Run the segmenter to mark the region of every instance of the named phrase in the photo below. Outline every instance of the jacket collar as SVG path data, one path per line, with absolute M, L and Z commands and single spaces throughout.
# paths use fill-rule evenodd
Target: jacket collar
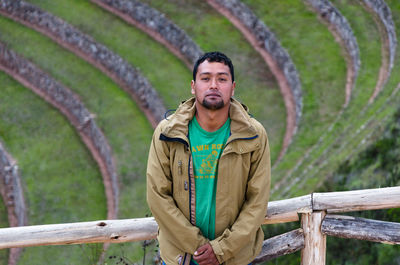
M 195 114 L 195 98 L 193 97 L 186 101 L 182 102 L 174 114 L 167 118 L 168 122 L 166 127 L 161 133 L 170 138 L 181 138 L 186 139 L 188 132 L 188 124 L 193 118 Z M 258 134 L 255 129 L 250 120 L 251 118 L 248 112 L 248 108 L 236 100 L 231 97 L 231 102 L 229 112 L 229 116 L 231 120 L 231 138 L 250 138 L 254 137 Z

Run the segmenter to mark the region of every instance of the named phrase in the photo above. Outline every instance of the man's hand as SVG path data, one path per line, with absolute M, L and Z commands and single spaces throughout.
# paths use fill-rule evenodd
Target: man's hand
M 210 244 L 208 243 L 198 248 L 195 252 L 193 256 L 193 259 L 200 265 L 218 265 L 219 263 L 215 254 Z

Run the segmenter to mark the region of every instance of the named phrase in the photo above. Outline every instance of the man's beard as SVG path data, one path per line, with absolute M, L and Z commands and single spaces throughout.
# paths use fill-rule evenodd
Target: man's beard
M 204 98 L 202 104 L 206 109 L 213 110 L 218 110 L 224 107 L 225 105 L 223 100 L 222 100 L 215 102 L 211 102 L 206 100 L 206 98 Z

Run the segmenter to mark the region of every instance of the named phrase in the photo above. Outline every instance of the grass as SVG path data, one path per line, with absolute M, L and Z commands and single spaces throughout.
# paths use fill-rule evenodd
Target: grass
M 23 87 L 2 72 L 0 72 L 0 82 L 2 86 L 0 93 L 0 136 L 10 154 L 17 160 L 24 189 L 29 225 L 55 223 L 74 222 L 88 220 L 94 220 L 104 218 L 106 214 L 106 205 L 103 190 L 102 179 L 97 166 L 84 146 L 75 131 L 61 114 L 29 90 Z M 28 248 L 23 253 L 20 264 L 28 264 L 34 261 L 38 264 L 60 264 L 65 255 L 78 256 L 77 248 L 64 246 L 56 248 L 45 248 L 40 252 L 35 251 L 34 248 Z M 49 256 L 53 257 L 50 261 L 45 258 Z
M 341 163 L 331 177 L 326 181 L 322 187 L 323 191 L 330 190 L 334 187 L 339 190 L 347 190 L 364 189 L 381 187 L 396 186 L 400 185 L 400 176 L 399 157 L 400 151 L 399 147 L 400 143 L 399 139 L 400 126 L 399 122 L 400 110 L 397 105 L 396 115 L 388 116 L 390 120 L 388 125 L 380 128 L 374 136 L 374 141 L 365 148 L 358 154 Z M 400 246 L 396 246 L 356 240 L 345 240 L 337 238 L 328 238 L 328 247 L 327 260 L 332 264 L 392 264 L 398 257 Z M 400 214 L 400 209 L 393 208 L 389 210 L 366 211 L 353 213 L 349 215 L 383 221 L 398 222 Z M 399 95 L 396 100 L 400 99 Z
M 303 113 L 298 131 L 283 160 L 273 169 L 274 179 L 273 183 L 282 178 L 290 170 L 294 167 L 296 163 L 312 145 L 316 143 L 319 138 L 335 119 L 344 104 L 345 94 L 346 64 L 340 46 L 335 42 L 334 38 L 325 25 L 317 19 L 317 15 L 309 10 L 302 2 L 289 0 L 278 5 L 257 0 L 243 0 L 255 13 L 275 34 L 291 57 L 299 73 L 303 92 Z
M 252 102 L 249 106 L 252 114 L 263 123 L 268 130 L 271 141 L 271 151 L 273 160 L 278 156 L 281 147 L 285 126 L 285 109 L 275 80 L 262 60 L 241 35 L 225 18 L 214 12 L 209 12 L 208 5 L 200 4 L 193 1 L 177 6 L 177 2 L 168 2 L 162 1 L 163 4 L 170 5 L 170 9 L 165 7 L 161 10 L 172 17 L 174 22 L 184 29 L 204 51 L 215 50 L 222 50 L 227 52 L 232 58 L 236 68 L 237 84 L 236 97 L 245 103 Z M 61 0 L 56 2 L 48 0 L 30 0 L 30 2 L 60 17 L 94 38 L 122 56 L 126 60 L 139 68 L 160 94 L 165 102 L 168 109 L 175 109 L 180 101 L 191 96 L 190 89 L 191 71 L 185 67 L 182 63 L 161 45 L 155 42 L 142 32 L 131 26 L 88 1 L 75 0 L 71 1 Z M 195 23 L 196 27 L 187 27 L 190 23 L 201 16 L 191 16 L 189 10 L 201 15 L 202 21 Z M 73 6 L 75 12 L 69 12 L 69 8 Z M 229 35 L 221 35 L 220 32 L 229 32 Z M 173 10 L 178 12 L 172 14 Z
M 117 165 L 117 170 L 120 182 L 120 218 L 144 217 L 148 212 L 144 194 L 144 181 L 147 156 L 152 130 L 144 116 L 126 93 L 119 88 L 108 78 L 88 64 L 41 35 L 6 19 L 0 17 L 0 29 L 4 33 L 3 40 L 7 42 L 11 48 L 28 58 L 78 94 L 88 109 L 97 116 L 96 121 L 106 136 L 112 148 Z M 54 220 L 48 219 L 42 219 L 35 222 L 42 223 L 59 223 Z M 99 217 L 88 217 L 76 219 L 82 221 L 99 219 Z M 41 120 L 31 118 L 37 126 L 41 126 Z M 98 194 L 104 196 L 104 188 L 96 190 Z M 82 161 L 71 158 L 71 163 L 84 163 Z M 98 208 L 97 204 L 90 203 L 93 210 Z M 50 143 L 41 148 L 52 148 Z M 28 111 L 21 107 L 19 111 L 23 113 Z M 57 163 L 62 164 L 66 162 L 59 159 Z M 44 196 L 36 195 L 38 200 Z M 24 100 L 16 98 L 20 103 Z M 32 156 L 33 161 L 38 157 Z M 35 164 L 32 160 L 28 162 Z M 60 183 L 60 187 L 65 186 Z
M 148 147 L 151 131 L 143 116 L 135 107 L 133 103 L 127 103 L 128 97 L 99 72 L 69 53 L 59 47 L 46 38 L 36 33 L 6 19 L 2 18 L 0 22 L 4 39 L 12 48 L 30 59 L 54 77 L 77 92 L 88 109 L 97 115 L 97 122 L 103 130 L 113 149 L 117 164 L 122 188 L 120 199 L 120 218 L 143 217 L 148 211 L 144 202 L 145 194 L 145 182 L 143 181 Z M 188 95 L 190 76 L 190 71 L 186 69 L 184 65 L 158 44 L 151 40 L 147 36 L 97 7 L 85 1 L 60 1 L 55 4 L 49 1 L 30 1 L 57 15 L 91 35 L 117 52 L 130 62 L 141 69 L 160 93 L 165 101 L 173 106 Z M 131 259 L 136 260 L 142 255 L 142 251 L 132 251 Z M 264 83 L 273 84 L 269 79 L 259 74 L 259 78 L 264 79 Z M 270 95 L 274 93 L 279 96 L 279 92 L 275 89 L 266 90 L 263 86 L 264 91 L 270 91 Z M 39 253 L 47 248 L 32 248 L 32 252 Z M 278 111 L 275 116 L 284 118 L 284 112 Z M 114 247 L 109 253 L 114 253 L 118 251 L 118 247 Z M 264 111 L 252 112 L 256 116 Z M 277 141 L 275 146 L 279 147 L 281 141 Z M 72 6 L 75 12 L 68 12 Z M 108 29 L 104 35 L 103 27 Z M 258 94 L 250 93 L 254 98 Z M 168 65 L 168 67 L 158 67 L 161 65 Z M 276 101 L 271 99 L 267 98 L 269 102 Z M 225 25 L 230 25 L 225 19 Z M 275 127 L 285 128 L 279 125 Z M 50 254 L 53 248 L 49 248 Z M 248 79 L 253 78 L 250 74 Z M 98 21 L 97 25 L 92 23 Z M 269 130 L 270 135 L 274 133 Z M 169 81 L 167 85 L 165 80 Z
M 299 72 L 303 87 L 304 113 L 298 133 L 284 160 L 273 170 L 274 182 L 288 172 L 321 135 L 327 135 L 293 175 L 302 180 L 285 194 L 290 197 L 307 193 L 322 182 L 321 176 L 330 176 L 341 162 L 361 151 L 378 137 L 381 129 L 395 111 L 400 95 L 390 96 L 400 80 L 399 66 L 395 66 L 392 76 L 376 102 L 360 113 L 373 91 L 380 66 L 380 36 L 372 19 L 354 0 L 333 1 L 351 24 L 359 44 L 362 65 L 350 105 L 335 125 L 331 133 L 325 133 L 326 128 L 334 121 L 344 102 L 344 91 L 346 75 L 346 65 L 339 46 L 328 30 L 302 2 L 291 0 L 275 3 L 256 0 L 244 0 L 278 37 L 291 56 Z M 62 115 L 29 91 L 4 74 L 0 72 L 0 138 L 13 156 L 18 160 L 28 203 L 30 224 L 39 224 L 104 219 L 106 210 L 103 185 L 97 166 L 73 129 Z M 121 186 L 119 218 L 143 217 L 149 212 L 145 203 L 145 172 L 148 147 L 152 130 L 143 115 L 127 94 L 99 71 L 45 37 L 10 20 L 0 17 L 0 39 L 8 43 L 10 48 L 30 59 L 54 77 L 77 93 L 88 109 L 97 116 L 96 121 L 105 134 L 113 150 Z M 279 152 L 285 127 L 285 109 L 275 80 L 262 60 L 230 22 L 202 1 L 143 0 L 163 12 L 194 39 L 204 51 L 222 50 L 232 57 L 236 69 L 237 83 L 236 97 L 250 106 L 250 110 L 264 125 L 269 133 L 273 160 Z M 168 108 L 175 108 L 179 101 L 190 96 L 191 72 L 167 50 L 148 36 L 88 1 L 68 0 L 30 0 L 35 4 L 67 21 L 106 45 L 141 70 L 160 94 Z M 19 264 L 93 264 L 98 256 L 97 245 L 41 247 L 26 248 Z M 106 255 L 125 256 L 136 262 L 141 261 L 143 253 L 139 243 L 113 245 Z M 400 3 L 396 0 L 385 0 L 390 7 L 400 36 Z M 0 203 L 0 227 L 7 225 L 5 205 Z M 8 252 L 1 250 L 0 263 L 6 263 Z M 374 170 L 372 165 L 365 173 L 372 177 Z M 385 176 L 375 176 L 374 183 Z M 276 261 L 285 263 L 285 258 Z M 363 184 L 355 181 L 352 185 Z
M 360 113 L 372 93 L 376 80 L 377 73 L 379 72 L 380 50 L 380 46 L 378 42 L 380 36 L 371 16 L 359 5 L 357 9 L 354 5 L 343 3 L 343 6 L 339 5 L 348 18 L 356 34 L 357 39 L 362 40 L 360 47 L 362 65 L 356 91 L 357 95 L 353 100 L 352 105 L 347 109 L 343 119 L 334 128 L 331 135 L 326 139 L 324 145 L 319 148 L 317 153 L 310 155 L 310 159 L 304 161 L 303 166 L 296 172 L 299 179 L 309 178 L 305 185 L 312 187 L 311 183 L 318 184 L 316 173 L 320 176 L 328 176 L 340 162 L 364 148 L 367 143 L 373 140 L 368 138 L 379 126 L 383 126 L 387 121 L 387 117 L 393 114 L 396 104 L 396 98 L 386 102 L 393 90 L 397 85 L 398 80 L 396 72 L 399 71 L 397 67 L 393 68 L 391 78 L 384 89 L 380 96 L 373 105 L 369 106 L 368 110 L 364 113 Z M 368 120 L 372 120 L 369 126 L 361 130 L 359 136 L 354 133 L 365 125 Z M 295 191 L 287 195 L 301 194 Z M 351 141 L 347 140 L 349 138 L 353 139 Z M 359 21 L 365 21 L 363 24 Z M 375 76 L 371 74 L 375 72 Z M 299 188 L 297 183 L 296 188 Z M 373 60 L 375 57 L 375 64 Z
M 7 210 L 1 196 L 0 197 L 0 228 L 7 227 L 9 227 L 7 216 Z M 2 249 L 4 250 L 0 250 L 0 264 L 6 264 L 8 261 L 8 252 L 10 252 L 6 249 Z
M 342 161 L 344 161 L 357 154 L 364 149 L 367 145 L 375 140 L 376 133 L 377 129 L 378 131 L 390 121 L 390 117 L 394 114 L 397 108 L 400 97 L 399 93 L 391 96 L 389 92 L 400 82 L 399 73 L 399 67 L 395 66 L 391 79 L 388 83 L 382 95 L 366 114 L 359 116 L 357 122 L 353 122 L 350 132 L 352 132 L 350 138 L 342 137 L 343 141 L 342 143 L 332 150 L 330 150 L 331 155 L 325 159 L 326 162 L 321 167 L 317 167 L 313 172 L 307 172 L 307 175 L 311 178 L 316 174 L 328 177 L 328 179 Z M 319 160 L 320 161 L 325 157 L 320 157 Z M 321 179 L 316 183 L 318 184 L 322 181 Z M 375 181 L 372 178 L 370 182 Z M 364 124 L 369 125 L 364 127 Z
M 354 109 L 362 109 L 367 102 L 370 96 L 373 94 L 376 83 L 378 79 L 379 70 L 381 65 L 381 39 L 378 27 L 374 21 L 372 15 L 363 8 L 358 1 L 351 0 L 341 1 L 333 0 L 332 2 L 347 19 L 356 37 L 360 52 L 361 66 L 355 89 L 353 94 L 351 107 Z
M 166 14 L 167 17 L 180 27 L 199 45 L 202 50 L 207 51 L 219 50 L 227 54 L 232 60 L 235 67 L 235 79 L 237 84 L 235 92 L 235 97 L 248 106 L 252 115 L 260 121 L 267 130 L 269 137 L 272 161 L 275 161 L 281 149 L 286 123 L 286 112 L 282 98 L 276 81 L 258 53 L 252 48 L 237 29 L 224 17 L 215 11 L 205 2 L 192 0 L 184 1 L 170 0 L 166 1 L 158 0 L 144 0 L 152 7 Z
M 177 104 L 190 96 L 190 86 L 191 74 L 184 64 L 163 46 L 141 31 L 123 21 L 109 12 L 86 0 L 61 0 L 57 1 L 43 0 L 29 0 L 29 2 L 61 18 L 77 28 L 81 31 L 93 37 L 96 41 L 105 45 L 110 49 L 118 54 L 134 66 L 138 68 L 160 94 L 167 108 L 176 108 Z

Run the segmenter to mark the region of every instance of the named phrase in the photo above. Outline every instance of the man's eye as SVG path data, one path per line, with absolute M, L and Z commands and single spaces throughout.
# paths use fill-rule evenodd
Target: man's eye
M 202 78 L 201 79 L 201 80 L 206 81 L 208 81 L 210 79 L 206 77 Z
M 225 78 L 219 78 L 220 83 L 221 82 L 224 82 L 228 80 Z

